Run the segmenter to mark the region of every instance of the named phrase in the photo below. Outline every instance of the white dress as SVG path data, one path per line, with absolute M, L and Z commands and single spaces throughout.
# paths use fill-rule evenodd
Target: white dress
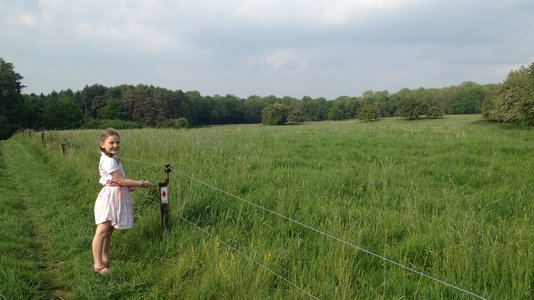
M 99 183 L 103 185 L 103 186 L 96 200 L 94 209 L 95 221 L 97 225 L 110 220 L 112 226 L 117 229 L 127 229 L 133 227 L 133 211 L 131 197 L 128 187 L 122 186 L 115 182 L 113 182 L 111 172 L 119 171 L 125 179 L 126 177 L 122 165 L 117 159 L 108 156 L 102 153 L 99 165 L 100 178 Z

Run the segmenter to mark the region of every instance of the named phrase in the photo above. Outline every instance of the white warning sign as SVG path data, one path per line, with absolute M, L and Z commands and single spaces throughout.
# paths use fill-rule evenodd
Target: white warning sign
M 162 186 L 160 189 L 160 193 L 161 203 L 163 204 L 167 204 L 169 200 L 168 189 L 168 187 L 166 186 Z

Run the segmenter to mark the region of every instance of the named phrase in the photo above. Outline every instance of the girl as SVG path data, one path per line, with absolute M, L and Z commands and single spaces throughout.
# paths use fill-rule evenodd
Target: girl
M 108 265 L 110 261 L 109 254 L 110 239 L 114 228 L 121 229 L 127 229 L 133 227 L 133 213 L 130 193 L 130 189 L 134 187 L 140 187 L 149 188 L 153 184 L 148 181 L 127 179 L 120 161 L 116 155 L 120 148 L 120 137 L 117 131 L 110 128 L 101 132 L 99 139 L 99 144 L 101 152 L 101 156 L 99 164 L 100 179 L 99 181 L 103 186 L 96 200 L 94 209 L 96 230 L 92 243 L 92 252 L 94 261 L 93 270 L 98 273 L 104 274 L 111 270 Z

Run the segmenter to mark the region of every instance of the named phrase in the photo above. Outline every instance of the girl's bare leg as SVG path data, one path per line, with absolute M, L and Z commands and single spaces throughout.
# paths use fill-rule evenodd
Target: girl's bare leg
M 106 265 L 110 262 L 110 258 L 109 254 L 110 244 L 111 237 L 114 229 L 111 225 L 108 232 L 108 235 L 104 238 L 102 248 L 102 252 L 101 259 L 102 257 L 102 262 Z
M 105 264 L 102 259 L 103 255 L 103 251 L 106 238 L 108 236 L 108 243 L 107 247 L 109 248 L 109 240 L 110 232 L 112 232 L 112 228 L 110 220 L 105 222 L 97 225 L 94 237 L 92 243 L 92 251 L 94 262 L 93 267 L 98 268 L 104 266 Z

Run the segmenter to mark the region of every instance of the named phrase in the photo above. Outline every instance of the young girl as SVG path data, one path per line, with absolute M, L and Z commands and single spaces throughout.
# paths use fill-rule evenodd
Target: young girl
M 133 213 L 130 193 L 130 189 L 134 187 L 142 187 L 147 188 L 153 185 L 148 181 L 127 179 L 120 160 L 116 155 L 120 148 L 120 137 L 117 131 L 111 128 L 102 131 L 99 137 L 99 143 L 101 152 L 101 156 L 99 164 L 100 180 L 99 181 L 103 186 L 96 200 L 94 209 L 96 230 L 92 243 L 92 252 L 94 261 L 93 270 L 98 273 L 105 274 L 110 270 L 108 265 L 110 261 L 109 254 L 110 239 L 114 228 L 121 229 L 127 229 L 133 227 Z

